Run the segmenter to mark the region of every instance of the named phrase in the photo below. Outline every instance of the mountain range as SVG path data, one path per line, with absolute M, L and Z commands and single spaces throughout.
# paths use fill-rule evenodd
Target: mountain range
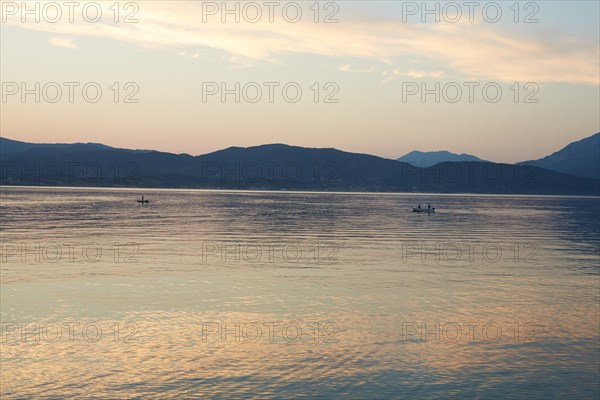
M 521 165 L 530 164 L 547 169 L 595 179 L 600 179 L 600 132 L 591 136 L 569 144 L 560 150 L 541 159 L 522 162 Z
M 446 151 L 431 151 L 429 152 L 413 151 L 397 159 L 397 161 L 406 162 L 421 167 L 428 167 L 433 166 L 442 162 L 487 162 L 475 156 L 463 153 L 464 154 L 457 154 Z
M 406 162 L 386 159 L 371 155 L 346 152 L 332 148 L 307 148 L 282 144 L 271 144 L 245 148 L 233 147 L 200 156 L 145 150 L 119 149 L 95 143 L 55 144 L 35 144 L 0 138 L 0 185 L 87 186 L 118 187 L 292 190 L 470 193 L 600 195 L 600 181 L 540 167 L 530 163 L 512 165 L 480 161 L 443 162 L 423 168 Z
M 555 171 L 596 179 L 600 179 L 600 132 L 591 136 L 569 144 L 560 150 L 548 156 L 539 159 L 520 162 L 518 165 L 531 165 Z M 485 161 L 473 155 L 467 154 L 457 154 L 446 151 L 433 151 L 427 152 L 413 151 L 397 159 L 399 161 L 407 162 L 420 167 L 426 167 L 433 166 L 442 162 L 446 162 Z

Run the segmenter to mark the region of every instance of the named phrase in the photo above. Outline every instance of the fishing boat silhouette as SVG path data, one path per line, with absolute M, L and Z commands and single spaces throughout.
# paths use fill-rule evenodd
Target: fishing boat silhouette
M 429 205 L 428 203 L 428 208 L 421 208 L 421 206 L 419 203 L 418 207 L 413 207 L 413 212 L 422 213 L 429 213 L 427 214 L 435 213 L 435 207 L 431 207 L 430 203 Z
M 138 203 L 144 204 L 148 204 L 150 202 L 149 200 L 145 200 L 143 195 L 141 199 L 142 200 L 137 200 Z

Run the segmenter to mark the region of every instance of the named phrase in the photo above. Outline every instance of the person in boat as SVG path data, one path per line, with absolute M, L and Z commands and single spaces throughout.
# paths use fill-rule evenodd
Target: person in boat
M 431 208 L 430 202 L 428 205 L 428 210 L 432 209 Z
M 420 205 L 419 203 L 418 208 L 421 209 L 421 204 Z

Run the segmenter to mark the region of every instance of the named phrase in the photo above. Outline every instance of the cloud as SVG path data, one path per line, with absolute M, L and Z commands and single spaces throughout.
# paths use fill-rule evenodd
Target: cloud
M 446 72 L 442 71 L 430 71 L 414 70 L 410 70 L 407 72 L 407 76 L 415 78 L 422 78 L 426 77 L 433 78 L 440 78 L 444 76 Z
M 393 68 L 395 69 L 383 71 L 382 75 L 385 77 L 384 82 L 388 82 L 393 80 L 399 77 L 409 77 L 418 79 L 421 78 L 441 78 L 447 75 L 445 72 L 440 70 L 432 71 L 416 70 L 412 69 L 407 71 L 403 71 L 399 68 Z
M 182 51 L 176 54 L 178 55 L 187 58 L 195 59 L 199 59 L 202 55 L 203 54 L 196 52 L 192 52 Z
M 371 73 L 375 71 L 375 67 L 374 66 L 367 68 L 360 69 L 356 68 L 353 68 L 350 64 L 346 64 L 339 67 L 339 70 L 343 72 L 358 73 Z
M 74 38 L 56 37 L 52 37 L 49 39 L 49 43 L 54 46 L 67 48 L 70 49 L 78 49 L 78 47 L 74 42 L 73 44 Z
M 351 58 L 376 63 L 397 65 L 399 59 L 418 59 L 433 67 L 433 71 L 408 70 L 405 74 L 412 77 L 441 76 L 441 71 L 451 71 L 467 79 L 494 80 L 508 82 L 562 82 L 582 84 L 600 84 L 597 38 L 567 38 L 563 35 L 526 37 L 492 24 L 460 22 L 455 24 L 410 24 L 388 20 L 374 21 L 351 15 L 345 16 L 342 23 L 332 24 L 313 23 L 310 17 L 292 25 L 280 19 L 271 24 L 265 17 L 259 23 L 221 23 L 218 15 L 205 24 L 202 20 L 201 2 L 144 2 L 137 17 L 140 23 L 127 24 L 123 23 L 116 24 L 109 20 L 94 24 L 79 20 L 72 23 L 57 23 L 21 24 L 18 20 L 8 19 L 15 26 L 75 37 L 93 37 L 114 40 L 140 46 L 173 48 L 176 54 L 193 54 L 199 47 L 222 51 L 227 62 L 243 67 L 264 63 L 284 63 L 288 54 L 310 54 L 346 60 Z M 70 48 L 76 48 L 71 39 L 54 37 L 49 41 L 55 45 Z M 341 69 L 346 72 L 359 72 L 346 63 Z

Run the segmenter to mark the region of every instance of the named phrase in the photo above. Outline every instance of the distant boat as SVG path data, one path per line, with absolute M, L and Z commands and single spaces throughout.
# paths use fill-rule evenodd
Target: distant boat
M 144 204 L 148 204 L 150 202 L 149 200 L 145 200 L 143 195 L 141 199 L 142 200 L 137 200 L 138 203 Z
M 422 213 L 435 213 L 435 208 L 433 207 L 424 208 L 418 207 L 413 207 L 413 212 Z

